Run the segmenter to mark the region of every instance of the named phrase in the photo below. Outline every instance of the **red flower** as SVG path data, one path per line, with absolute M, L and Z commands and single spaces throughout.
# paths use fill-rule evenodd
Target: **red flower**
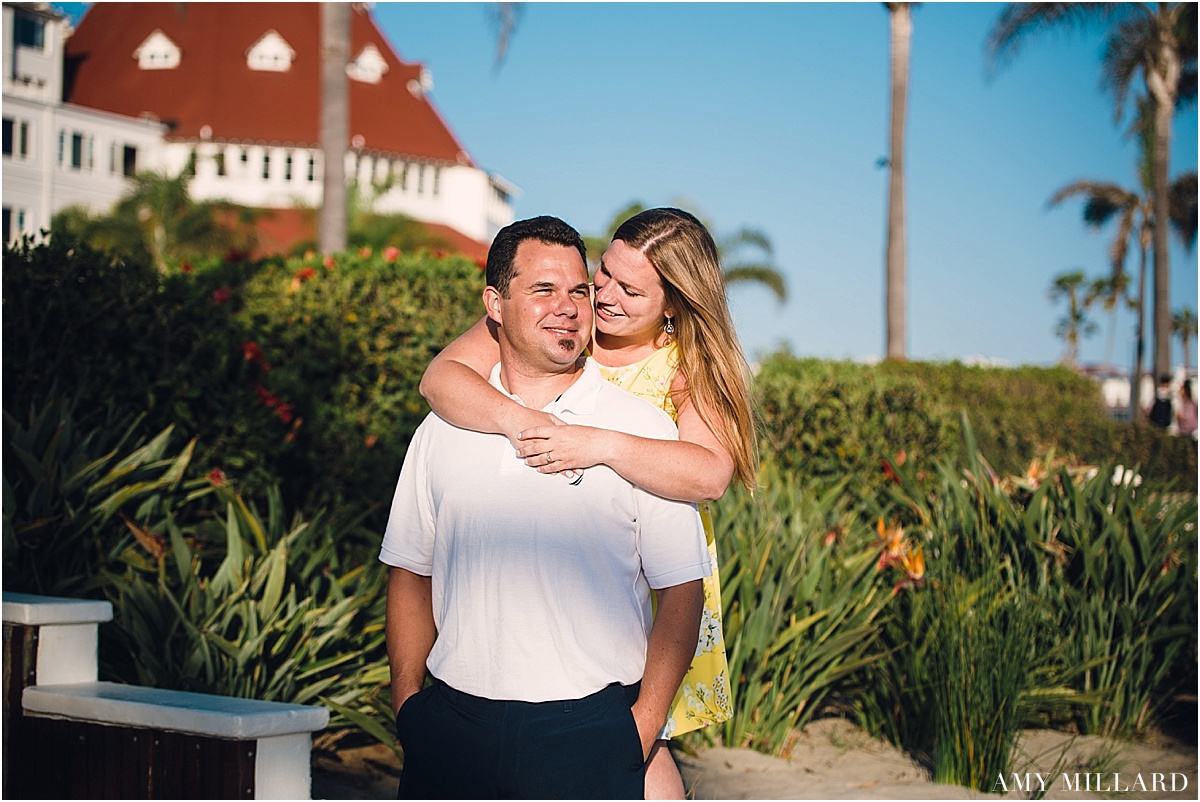
M 185 274 L 191 274 L 194 268 L 190 262 L 185 262 L 181 267 L 181 271 Z
M 393 262 L 401 256 L 401 250 L 393 246 L 387 246 L 382 253 L 386 262 Z
M 275 414 L 285 423 L 292 423 L 294 407 L 290 404 L 276 399 Z
M 333 256 L 325 256 L 323 263 L 327 270 L 333 270 L 335 266 L 335 261 Z
M 270 370 L 271 366 L 266 362 L 264 353 L 258 345 L 252 341 L 245 341 L 242 345 L 242 351 L 244 359 L 257 365 L 264 371 Z
M 207 476 L 208 480 L 215 486 L 220 486 L 225 482 L 226 477 L 223 471 L 219 467 L 213 469 Z
M 370 434 L 366 436 L 364 442 L 367 448 L 373 447 L 376 443 L 378 438 L 376 434 Z
M 897 454 L 894 464 L 886 458 L 880 461 L 885 477 L 898 484 L 901 483 L 901 479 L 895 469 L 904 464 L 906 460 L 906 451 L 902 450 Z
M 485 258 L 480 257 L 473 260 L 478 267 L 482 271 L 486 271 L 487 263 Z
M 306 266 L 306 267 L 301 268 L 295 273 L 295 277 L 302 282 L 312 278 L 317 274 L 315 268 Z
M 280 404 L 280 400 L 268 390 L 260 384 L 255 386 L 255 390 L 258 400 L 268 408 L 273 409 Z
M 232 298 L 232 291 L 227 287 L 221 287 L 213 291 L 213 300 L 219 305 L 226 303 Z

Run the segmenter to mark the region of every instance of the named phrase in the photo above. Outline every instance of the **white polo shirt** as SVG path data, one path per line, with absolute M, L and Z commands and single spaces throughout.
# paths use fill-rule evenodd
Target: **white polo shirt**
M 603 464 L 586 469 L 578 482 L 526 466 L 504 436 L 461 430 L 431 413 L 416 431 L 404 461 L 380 554 L 382 562 L 432 578 L 433 611 L 438 635 L 426 664 L 432 675 L 461 691 L 486 698 L 535 702 L 581 698 L 613 682 L 628 684 L 641 680 L 645 664 L 647 637 L 652 625 L 650 591 L 709 576 L 710 561 L 696 506 L 659 497 L 634 486 Z M 577 382 L 544 409 L 568 423 L 613 429 L 649 438 L 677 439 L 675 424 L 662 411 L 603 380 L 590 359 Z M 496 366 L 490 382 L 503 392 Z

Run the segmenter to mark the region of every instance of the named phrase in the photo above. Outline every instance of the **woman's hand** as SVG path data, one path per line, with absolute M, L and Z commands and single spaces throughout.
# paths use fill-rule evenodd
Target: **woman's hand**
M 500 412 L 502 431 L 521 457 L 520 451 L 524 445 L 522 438 L 526 431 L 531 431 L 541 429 L 552 429 L 557 425 L 566 425 L 559 419 L 550 413 L 525 407 L 519 404 L 513 403 Z
M 530 466 L 543 473 L 565 473 L 574 476 L 586 468 L 606 462 L 614 431 L 579 425 L 569 425 L 555 419 L 555 425 L 541 425 L 520 432 L 517 453 Z

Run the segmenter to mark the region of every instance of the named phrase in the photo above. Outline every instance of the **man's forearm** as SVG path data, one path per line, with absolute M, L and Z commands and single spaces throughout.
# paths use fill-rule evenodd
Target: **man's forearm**
M 393 714 L 397 711 L 407 698 L 422 688 L 426 672 L 426 661 L 436 638 L 432 607 L 431 578 L 418 575 L 404 569 L 392 567 L 389 577 L 386 618 L 386 636 L 390 670 Z
M 642 740 L 644 757 L 648 753 L 667 718 L 672 702 L 695 653 L 704 601 L 701 579 L 657 591 L 658 606 L 648 643 L 646 664 L 638 699 L 632 708 Z

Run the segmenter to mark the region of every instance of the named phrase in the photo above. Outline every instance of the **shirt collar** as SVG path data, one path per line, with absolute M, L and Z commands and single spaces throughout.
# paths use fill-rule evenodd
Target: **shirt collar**
M 583 369 L 578 377 L 559 397 L 543 408 L 543 411 L 555 414 L 567 412 L 579 415 L 594 415 L 598 404 L 598 399 L 604 380 L 592 358 L 588 357 L 585 361 Z M 490 384 L 508 397 L 525 406 L 520 397 L 507 391 L 500 380 L 501 365 L 497 363 L 492 370 L 489 380 Z

